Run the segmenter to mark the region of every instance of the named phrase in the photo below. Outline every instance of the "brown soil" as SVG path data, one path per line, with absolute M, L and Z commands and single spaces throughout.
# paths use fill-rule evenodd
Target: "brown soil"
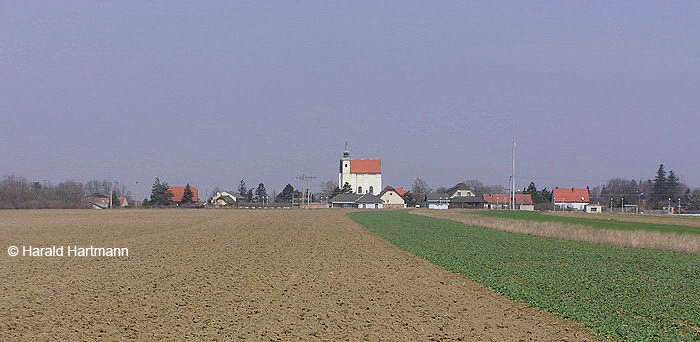
M 481 286 L 402 251 L 350 221 L 341 210 L 172 210 L 60 211 L 0 211 L 0 341 L 180 341 L 290 341 L 593 341 L 592 337 L 577 325 L 547 313 L 512 302 Z M 129 257 L 9 257 L 6 250 L 11 245 L 52 246 L 68 245 L 129 248 Z

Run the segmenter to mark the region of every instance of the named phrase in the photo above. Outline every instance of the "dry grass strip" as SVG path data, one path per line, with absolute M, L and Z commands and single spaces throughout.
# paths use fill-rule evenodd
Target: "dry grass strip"
M 410 213 L 432 217 L 447 219 L 471 225 L 524 234 L 549 237 L 575 241 L 580 241 L 598 244 L 614 246 L 675 251 L 690 253 L 700 253 L 700 236 L 696 235 L 638 230 L 621 230 L 603 229 L 557 223 L 493 218 L 474 215 L 468 215 L 463 211 L 446 211 L 412 210 Z

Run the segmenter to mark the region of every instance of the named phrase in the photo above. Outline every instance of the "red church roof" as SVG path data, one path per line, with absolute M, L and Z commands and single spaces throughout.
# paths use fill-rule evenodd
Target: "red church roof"
M 589 193 L 588 189 L 581 189 L 569 188 L 563 189 L 553 189 L 553 196 L 554 202 L 563 203 L 590 203 Z
M 400 187 L 397 187 L 393 189 L 400 195 L 403 196 L 408 192 L 406 190 Z
M 381 160 L 375 159 L 352 159 L 350 162 L 350 173 L 367 174 L 381 174 Z
M 185 186 L 169 186 L 168 191 L 172 193 L 174 195 L 171 199 L 172 201 L 177 202 L 181 202 L 183 198 L 184 194 Z M 197 202 L 199 201 L 198 192 L 197 188 L 190 186 L 190 188 L 192 192 L 192 200 L 193 202 Z

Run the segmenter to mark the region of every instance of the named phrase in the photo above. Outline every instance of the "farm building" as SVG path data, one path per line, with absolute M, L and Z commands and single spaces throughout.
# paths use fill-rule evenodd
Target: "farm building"
M 601 213 L 602 211 L 602 206 L 600 205 L 592 205 L 590 204 L 585 206 L 585 211 L 588 213 Z
M 427 208 L 432 209 L 449 209 L 450 199 L 448 193 L 431 193 L 426 196 L 426 202 Z
M 343 193 L 335 196 L 329 200 L 330 206 L 332 208 L 369 208 L 378 209 L 383 208 L 383 203 L 380 197 L 370 194 Z
M 583 211 L 590 202 L 589 192 L 588 189 L 566 188 L 555 188 L 553 191 L 553 200 L 555 208 L 558 208 L 563 210 L 567 209 L 572 210 L 579 210 Z
M 379 195 L 380 199 L 384 202 L 384 208 L 406 208 L 406 202 L 401 193 L 397 189 L 390 186 L 386 186 Z M 403 191 L 404 195 L 407 192 Z
M 493 209 L 509 209 L 511 204 L 511 194 L 484 194 L 483 197 L 485 202 L 484 204 L 484 208 Z M 530 211 L 534 210 L 534 205 L 531 194 L 521 194 L 515 193 L 515 201 L 516 209 L 521 210 Z
M 178 203 L 182 202 L 183 196 L 184 196 L 185 186 L 169 186 L 168 191 L 173 194 L 171 201 Z M 190 188 L 192 192 L 192 201 L 194 202 L 198 202 L 199 200 L 197 187 L 190 186 Z
M 460 197 L 475 197 L 475 193 L 464 183 L 459 183 L 454 186 L 448 189 L 446 192 L 449 198 Z
M 352 159 L 346 142 L 345 150 L 339 165 L 339 181 L 338 183 L 341 188 L 347 183 L 350 187 L 352 192 L 359 194 L 377 194 L 381 191 L 382 187 L 381 160 L 377 159 Z
M 449 199 L 449 209 L 458 208 L 468 208 L 475 209 L 484 208 L 486 202 L 480 194 L 476 196 L 454 196 Z

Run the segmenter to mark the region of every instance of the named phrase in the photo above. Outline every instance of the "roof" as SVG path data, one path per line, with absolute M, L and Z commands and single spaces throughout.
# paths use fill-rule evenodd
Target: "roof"
M 402 189 L 400 190 L 403 190 L 403 194 L 400 192 L 399 191 L 400 188 L 395 188 L 391 186 L 386 186 L 378 195 L 379 197 L 383 196 L 386 192 L 393 191 L 399 195 L 401 198 L 406 192 L 406 191 Z
M 332 197 L 329 201 L 332 203 L 355 203 L 359 198 L 363 196 L 364 195 L 352 193 L 342 193 Z
M 450 201 L 453 203 L 484 203 L 486 202 L 482 196 L 456 196 L 451 198 Z
M 350 162 L 350 173 L 369 174 L 381 174 L 381 160 L 375 159 L 351 159 Z
M 450 188 L 446 191 L 449 195 L 453 195 L 457 190 L 468 190 L 474 192 L 473 190 L 464 183 L 462 182 L 463 183 L 459 183 L 454 186 Z
M 511 201 L 511 194 L 484 194 L 483 198 L 487 203 L 496 204 L 509 204 Z M 515 193 L 515 200 L 516 204 L 522 204 L 529 205 L 533 204 L 533 202 L 531 194 L 521 194 Z
M 363 195 L 355 202 L 360 203 L 384 203 L 379 196 L 376 196 L 368 193 Z
M 181 202 L 184 196 L 184 194 L 185 186 L 169 186 L 167 190 L 173 194 L 172 201 L 177 202 Z M 199 200 L 197 187 L 190 186 L 190 188 L 192 192 L 192 201 L 194 202 L 198 202 Z
M 435 192 L 427 195 L 427 200 L 430 201 L 445 201 L 445 200 L 449 201 L 450 198 L 449 198 L 448 194 L 444 193 L 435 193 Z
M 393 189 L 399 194 L 399 195 L 404 196 L 408 191 L 400 187 L 397 187 Z
M 553 198 L 554 202 L 563 203 L 590 203 L 589 193 L 588 189 L 566 188 L 557 188 L 553 190 Z

